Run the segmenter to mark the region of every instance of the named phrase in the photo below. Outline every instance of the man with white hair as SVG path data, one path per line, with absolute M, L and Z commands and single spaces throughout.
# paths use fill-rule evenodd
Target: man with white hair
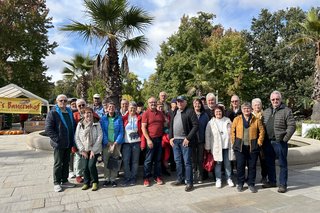
M 54 166 L 53 170 L 54 190 L 56 192 L 62 192 L 62 187 L 66 188 L 75 187 L 75 184 L 68 182 L 69 166 L 71 147 L 74 146 L 75 123 L 71 109 L 67 106 L 68 99 L 65 94 L 61 94 L 57 96 L 56 101 L 57 103 L 48 114 L 46 120 L 45 127 L 45 131 L 50 139 L 50 143 L 54 150 Z
M 282 103 L 282 97 L 280 91 L 273 91 L 270 96 L 270 99 L 272 106 L 267 109 L 263 112 L 263 121 L 266 128 L 265 153 L 268 176 L 269 181 L 263 185 L 263 189 L 264 188 L 276 187 L 276 176 L 275 161 L 277 157 L 280 168 L 279 182 L 280 182 L 278 190 L 279 193 L 284 193 L 287 191 L 288 169 L 287 157 L 288 151 L 288 142 L 292 136 L 295 131 L 295 120 L 293 116 L 292 111 Z
M 206 101 L 207 105 L 205 107 L 205 111 L 209 117 L 210 120 L 214 115 L 214 112 L 213 111 L 216 105 L 216 98 L 214 94 L 212 93 L 208 93 L 206 96 Z

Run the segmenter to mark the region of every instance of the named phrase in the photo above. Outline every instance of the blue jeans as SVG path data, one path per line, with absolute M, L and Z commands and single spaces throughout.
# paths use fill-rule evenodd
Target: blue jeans
M 280 141 L 282 142 L 276 141 L 268 141 L 265 145 L 265 155 L 268 173 L 268 178 L 270 183 L 272 183 L 276 184 L 276 177 L 275 160 L 278 159 L 278 161 L 280 168 L 280 172 L 279 179 L 280 185 L 285 187 L 287 186 L 288 174 L 288 166 L 287 159 L 288 149 L 288 145 L 286 142 Z
M 224 164 L 226 179 L 230 179 L 231 177 L 231 163 L 229 159 L 229 149 L 222 149 L 223 159 L 223 161 L 217 161 L 215 167 L 215 175 L 216 179 L 220 179 L 221 181 L 221 171 L 222 163 Z
M 162 146 L 162 137 L 158 137 L 156 138 L 151 138 L 151 139 L 153 143 L 153 147 L 151 150 L 147 145 L 146 151 L 146 155 L 144 163 L 144 179 L 149 178 L 153 175 L 151 175 L 152 164 L 154 163 L 154 172 L 153 176 L 154 178 L 161 177 L 161 166 Z
M 259 153 L 260 152 L 250 152 L 250 146 L 243 145 L 242 148 L 242 152 L 236 151 L 235 150 L 237 169 L 237 181 L 238 185 L 242 185 L 243 187 L 245 180 L 245 170 L 246 164 L 248 167 L 248 184 L 249 186 L 253 186 L 255 185 L 256 173 L 256 164 Z
M 124 176 L 126 181 L 133 180 L 135 181 L 136 179 L 138 168 L 140 152 L 140 142 L 136 142 L 134 143 L 123 143 L 122 146 L 123 167 L 124 171 Z
M 191 159 L 192 153 L 192 149 L 189 144 L 189 146 L 187 147 L 185 147 L 181 144 L 183 143 L 183 139 L 174 139 L 174 144 L 173 148 L 175 163 L 176 163 L 177 177 L 177 181 L 184 182 L 184 178 L 185 179 L 187 184 L 189 185 L 193 185 L 192 163 L 192 157 Z M 185 168 L 185 176 L 183 173 L 183 165 Z M 184 166 L 183 164 L 184 161 Z M 183 163 L 182 161 L 183 159 Z

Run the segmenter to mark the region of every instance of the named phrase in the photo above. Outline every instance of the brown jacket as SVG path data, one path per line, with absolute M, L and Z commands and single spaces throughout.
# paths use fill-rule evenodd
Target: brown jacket
M 261 120 L 252 115 L 252 119 L 250 120 L 249 131 L 249 140 L 250 152 L 259 152 L 259 147 L 261 147 L 262 146 L 265 134 L 265 131 Z M 231 141 L 233 145 L 233 150 L 238 151 L 242 152 L 243 138 L 243 132 L 244 128 L 243 124 L 242 115 L 238 115 L 234 120 L 232 124 L 231 131 Z

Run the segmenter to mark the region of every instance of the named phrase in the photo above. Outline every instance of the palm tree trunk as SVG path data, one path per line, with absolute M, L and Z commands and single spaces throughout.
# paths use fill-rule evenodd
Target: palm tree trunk
M 314 86 L 313 91 L 312 98 L 314 101 L 313 111 L 311 117 L 312 120 L 320 121 L 320 41 L 319 41 L 316 43 L 317 47 L 317 53 L 315 63 L 315 71 L 314 82 Z
M 107 52 L 109 59 L 109 73 L 106 84 L 107 88 L 106 89 L 106 99 L 114 102 L 117 109 L 121 108 L 120 107 L 120 100 L 122 93 L 122 88 L 120 68 L 118 58 L 119 60 L 118 56 L 117 43 L 115 39 L 110 39 L 108 48 Z

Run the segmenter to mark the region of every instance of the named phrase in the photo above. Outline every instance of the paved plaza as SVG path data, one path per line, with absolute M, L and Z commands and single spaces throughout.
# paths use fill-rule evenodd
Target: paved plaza
M 161 186 L 155 184 L 147 188 L 142 185 L 142 172 L 140 172 L 138 185 L 131 187 L 101 188 L 96 192 L 88 191 L 82 191 L 80 184 L 75 188 L 65 190 L 59 193 L 53 192 L 52 173 L 53 157 L 51 152 L 29 150 L 25 143 L 25 135 L 18 136 L 0 136 L 0 212 L 60 212 L 64 211 L 77 212 L 170 212 L 242 212 L 246 213 L 255 212 L 286 212 L 294 213 L 320 212 L 320 163 L 305 165 L 289 166 L 289 185 L 287 193 L 281 194 L 277 192 L 277 188 L 267 189 L 262 189 L 261 184 L 257 184 L 258 193 L 253 194 L 247 189 L 239 194 L 236 189 L 225 186 L 221 189 L 216 189 L 211 181 L 195 185 L 195 190 L 191 192 L 185 192 L 183 186 L 174 187 L 169 184 L 175 177 L 165 178 L 166 184 Z M 256 179 L 260 180 L 259 170 Z

